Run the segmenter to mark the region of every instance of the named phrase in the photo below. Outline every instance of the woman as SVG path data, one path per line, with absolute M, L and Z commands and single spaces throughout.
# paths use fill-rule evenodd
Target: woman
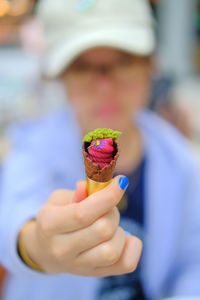
M 4 287 L 4 299 L 76 299 L 152 299 L 178 295 L 200 295 L 199 281 L 200 269 L 199 219 L 198 215 L 200 190 L 194 161 L 186 141 L 175 130 L 155 115 L 144 109 L 148 101 L 151 79 L 151 55 L 155 46 L 152 17 L 148 4 L 145 0 L 113 0 L 79 1 L 71 0 L 67 2 L 46 0 L 40 5 L 39 14 L 44 23 L 48 53 L 44 68 L 44 73 L 50 77 L 60 77 L 66 85 L 70 106 L 61 112 L 38 123 L 27 125 L 25 132 L 17 131 L 18 137 L 13 152 L 4 163 L 3 172 L 0 230 L 1 239 L 0 254 L 1 261 L 10 272 Z M 116 174 L 125 174 L 116 177 L 107 188 L 87 198 L 85 181 L 79 181 L 75 193 L 75 183 L 84 177 L 84 168 L 81 153 L 81 141 L 84 134 L 98 127 L 109 127 L 123 131 L 120 141 L 121 154 L 116 170 Z M 141 252 L 141 238 L 144 243 L 143 255 L 135 272 Z M 120 201 L 119 207 L 122 217 L 119 226 L 119 213 L 116 207 Z M 134 236 L 126 236 L 123 229 L 127 230 Z M 129 274 L 121 277 L 113 275 Z M 96 277 L 106 277 L 103 281 Z M 130 183 L 127 188 L 128 176 Z

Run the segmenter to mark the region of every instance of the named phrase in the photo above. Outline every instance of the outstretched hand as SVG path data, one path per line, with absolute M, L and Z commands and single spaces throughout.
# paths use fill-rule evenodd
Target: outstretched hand
M 39 212 L 36 221 L 29 226 L 23 233 L 22 241 L 27 252 L 31 259 L 41 267 L 46 273 L 69 273 L 77 275 L 101 277 L 124 274 L 134 271 L 138 263 L 141 254 L 142 246 L 142 242 L 137 238 L 133 236 L 126 236 L 125 232 L 119 225 L 120 214 L 116 206 L 124 194 L 125 189 L 120 187 L 119 181 L 122 176 L 118 176 L 113 179 L 112 183 L 102 190 L 87 197 L 87 189 L 85 181 L 80 181 L 77 185 L 76 191 L 64 190 L 59 190 L 54 192 Z

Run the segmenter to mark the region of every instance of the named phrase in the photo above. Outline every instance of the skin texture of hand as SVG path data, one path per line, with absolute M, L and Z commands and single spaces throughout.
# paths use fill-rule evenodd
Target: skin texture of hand
M 119 186 L 120 175 L 113 179 L 111 184 L 102 190 L 87 197 L 86 182 L 81 180 L 77 185 L 76 191 L 60 190 L 54 192 L 39 212 L 36 221 L 23 232 L 22 241 L 25 249 L 30 258 L 42 268 L 46 272 L 51 274 L 68 273 L 84 276 L 102 277 L 130 273 L 136 269 L 142 250 L 142 242 L 137 238 L 133 236 L 126 236 L 123 230 L 119 225 L 119 212 L 116 206 L 125 192 Z

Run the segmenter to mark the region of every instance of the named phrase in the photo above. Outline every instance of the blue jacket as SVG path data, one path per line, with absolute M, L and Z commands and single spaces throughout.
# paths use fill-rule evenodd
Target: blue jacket
M 27 267 L 20 259 L 17 252 L 17 237 L 21 227 L 28 220 L 36 215 L 41 206 L 45 203 L 52 191 L 62 188 L 74 189 L 77 181 L 85 178 L 81 147 L 81 135 L 72 112 L 67 109 L 55 115 L 28 125 L 23 124 L 12 134 L 13 150 L 4 162 L 2 169 L 2 175 L 0 205 L 0 260 L 10 272 L 5 284 L 3 300 L 55 300 L 94 300 L 96 292 L 100 279 L 79 277 L 68 274 L 56 275 L 42 274 Z M 146 200 L 146 211 L 145 224 L 147 229 L 141 265 L 144 290 L 149 299 L 160 299 L 167 296 L 186 295 L 200 295 L 200 188 L 197 164 L 186 140 L 171 126 L 149 111 L 143 111 L 137 115 L 137 123 L 142 133 L 147 160 L 145 188 Z

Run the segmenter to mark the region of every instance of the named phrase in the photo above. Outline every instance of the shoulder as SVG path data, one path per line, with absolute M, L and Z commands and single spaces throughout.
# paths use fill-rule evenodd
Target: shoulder
M 148 110 L 145 110 L 138 115 L 138 123 L 144 134 L 145 138 L 147 141 L 147 145 L 153 149 L 157 149 L 157 153 L 161 156 L 165 158 L 166 162 L 172 166 L 175 169 L 179 168 L 179 172 L 180 171 L 188 172 L 187 171 L 195 168 L 196 170 L 198 164 L 198 160 L 195 154 L 189 141 L 173 126 L 161 118 L 155 113 Z

